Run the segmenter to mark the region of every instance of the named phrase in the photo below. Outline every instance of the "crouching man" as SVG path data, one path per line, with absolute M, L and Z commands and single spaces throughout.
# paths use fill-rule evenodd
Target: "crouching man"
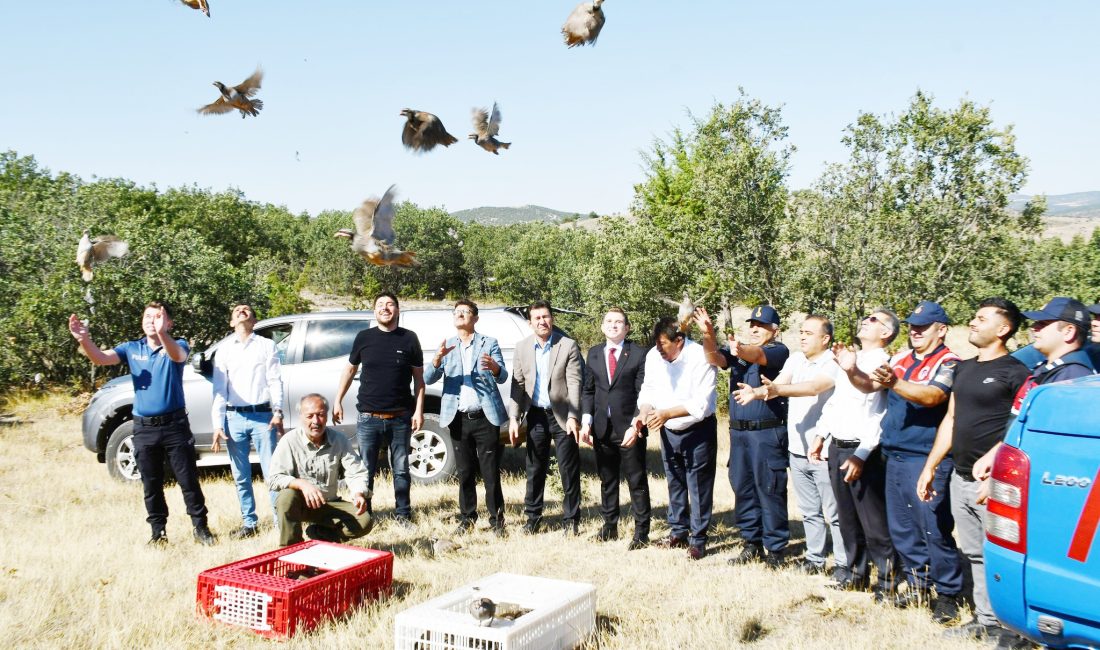
M 303 396 L 298 404 L 299 426 L 279 439 L 271 461 L 271 475 L 268 479 L 268 489 L 278 493 L 275 506 L 280 545 L 285 546 L 303 541 L 301 522 L 312 523 L 305 531 L 310 538 L 324 541 L 341 542 L 367 534 L 373 528 L 373 521 L 367 510 L 369 494 L 366 484 L 367 472 L 356 449 L 342 432 L 327 427 L 328 403 L 324 397 L 316 393 Z M 345 480 L 351 496 L 351 503 L 341 500 L 338 495 L 338 486 L 341 479 Z

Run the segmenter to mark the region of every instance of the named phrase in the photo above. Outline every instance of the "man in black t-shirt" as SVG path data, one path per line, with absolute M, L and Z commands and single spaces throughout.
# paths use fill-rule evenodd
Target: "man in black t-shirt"
M 345 371 L 341 374 L 333 410 L 333 423 L 340 423 L 343 418 L 342 401 L 357 371 L 361 368 L 357 405 L 358 412 L 357 435 L 363 461 L 368 471 L 368 495 L 372 495 L 378 464 L 378 454 L 383 445 L 389 446 L 395 497 L 395 521 L 404 528 L 412 528 L 410 490 L 411 481 L 408 458 L 411 434 L 422 426 L 425 390 L 422 349 L 416 334 L 398 325 L 400 311 L 396 295 L 384 291 L 374 301 L 374 314 L 377 327 L 361 331 L 355 338 Z
M 998 639 L 1008 632 L 999 625 L 993 612 L 986 587 L 983 552 L 985 506 L 978 503 L 980 483 L 973 478 L 973 463 L 1002 441 L 1014 396 L 1030 374 L 1024 365 L 1008 353 L 1005 342 L 1014 335 L 1024 318 L 1015 303 L 1002 298 L 990 298 L 981 302 L 970 324 L 969 342 L 979 348 L 977 357 L 960 362 L 957 367 L 947 413 L 939 426 L 933 446 L 916 486 L 918 496 L 924 501 L 931 501 L 936 494 L 933 485 L 938 466 L 950 452 L 955 468 L 950 478 L 949 499 L 963 557 L 970 565 L 973 577 L 974 619 L 963 626 L 945 632 L 946 636 L 979 639 Z

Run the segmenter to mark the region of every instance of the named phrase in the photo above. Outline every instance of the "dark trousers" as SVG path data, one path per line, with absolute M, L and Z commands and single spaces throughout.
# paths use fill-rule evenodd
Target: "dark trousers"
M 472 417 L 462 412 L 457 412 L 448 426 L 455 448 L 459 486 L 459 499 L 460 521 L 471 524 L 477 520 L 477 506 L 476 483 L 479 470 L 485 486 L 485 501 L 491 527 L 504 526 L 504 505 L 500 474 L 500 465 L 502 449 L 499 427 L 491 423 L 481 411 Z
M 923 502 L 917 496 L 915 486 L 926 461 L 923 457 L 884 453 L 886 460 L 886 500 L 887 518 L 891 537 L 905 569 L 907 578 L 912 586 L 922 591 L 928 591 L 930 582 L 936 586 L 937 595 L 950 596 L 960 594 L 963 588 L 963 573 L 956 543 L 952 535 L 954 520 L 951 512 L 949 490 L 951 474 L 955 466 L 949 457 L 943 460 L 934 476 L 932 487 L 936 495 L 930 502 Z
M 169 513 L 163 489 L 165 477 L 164 470 L 166 458 L 182 491 L 187 511 L 195 527 L 207 525 L 207 510 L 197 473 L 195 445 L 186 413 L 181 409 L 178 415 L 166 424 L 155 426 L 143 425 L 140 418 L 135 418 L 133 442 L 135 455 L 143 486 L 147 520 L 154 530 L 164 530 Z
M 839 467 L 857 451 L 853 448 L 839 448 L 834 441 L 828 449 L 828 465 L 831 483 L 836 499 L 839 524 L 847 558 L 847 568 L 850 579 L 859 586 L 869 584 L 871 564 L 876 567 L 878 575 L 878 588 L 891 592 L 896 585 L 896 571 L 901 565 L 891 540 L 887 521 L 885 499 L 885 472 L 880 453 L 875 449 L 864 463 L 860 478 L 848 484 L 842 479 L 846 473 Z
M 624 473 L 630 493 L 634 523 L 634 538 L 639 539 L 648 539 L 651 516 L 651 506 L 646 465 L 646 438 L 639 438 L 631 448 L 621 447 L 623 432 L 614 432 L 608 420 L 604 435 L 594 437 L 594 447 L 597 469 L 601 484 L 601 515 L 608 526 L 617 526 L 620 516 L 619 490 L 621 477 Z
M 770 552 L 783 552 L 790 538 L 787 505 L 787 476 L 788 458 L 786 425 L 755 431 L 730 430 L 729 480 L 735 495 L 734 521 L 746 543 L 761 544 Z
M 338 499 L 326 502 L 317 508 L 309 508 L 301 491 L 290 488 L 286 488 L 278 492 L 275 509 L 275 516 L 279 533 L 279 546 L 286 546 L 303 541 L 301 522 L 310 522 L 324 531 L 326 540 L 341 541 L 366 535 L 373 528 L 373 521 L 370 514 L 366 512 L 360 514 L 352 503 Z
M 669 503 L 667 517 L 672 536 L 680 538 L 687 537 L 692 546 L 706 546 L 713 507 L 713 488 L 716 470 L 717 442 L 717 421 L 713 415 L 684 430 L 674 431 L 662 427 L 661 434 L 662 455 L 669 493 Z
M 533 405 L 527 414 L 526 473 L 525 513 L 528 523 L 541 519 L 544 507 L 544 493 L 549 464 L 551 439 L 554 443 L 563 492 L 563 521 L 579 521 L 580 511 L 579 449 L 576 440 L 559 426 L 553 414 Z

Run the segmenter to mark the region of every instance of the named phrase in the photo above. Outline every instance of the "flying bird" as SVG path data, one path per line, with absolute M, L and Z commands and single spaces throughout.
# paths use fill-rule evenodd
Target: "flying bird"
M 197 112 L 204 114 L 220 114 L 229 112 L 235 109 L 240 111 L 242 119 L 249 115 L 256 116 L 263 107 L 263 103 L 259 98 L 252 98 L 260 88 L 263 76 L 262 70 L 258 68 L 253 74 L 239 85 L 232 87 L 227 86 L 218 80 L 212 84 L 219 89 L 221 95 L 216 101 L 201 108 Z
M 605 17 L 601 7 L 605 0 L 593 0 L 589 2 L 582 2 L 577 5 L 566 20 L 561 30 L 566 44 L 570 48 L 587 44 L 594 45 L 605 22 Z
M 491 114 L 487 109 L 473 109 L 473 122 L 475 133 L 470 134 L 469 138 L 474 140 L 476 144 L 491 153 L 497 155 L 500 148 L 508 149 L 511 143 L 498 141 L 495 136 L 499 133 L 501 117 L 498 105 L 494 102 Z
M 426 152 L 441 144 L 446 147 L 458 141 L 454 136 L 447 132 L 441 121 L 436 115 L 426 112 L 406 108 L 401 111 L 400 115 L 407 118 L 402 133 L 402 142 L 406 148 L 419 152 Z
M 687 333 L 694 321 L 694 314 L 697 304 L 690 297 L 687 291 L 685 291 L 682 300 L 678 302 L 670 298 L 664 297 L 661 298 L 664 302 L 678 308 L 677 318 L 679 329 L 682 333 Z M 706 297 L 709 297 L 709 292 Z
M 354 213 L 355 230 L 339 229 L 334 236 L 349 238 L 351 249 L 370 263 L 379 266 L 396 266 L 407 267 L 420 264 L 415 260 L 415 253 L 408 251 L 401 251 L 394 247 L 395 234 L 392 224 L 395 213 L 393 199 L 396 193 L 396 186 L 390 186 L 382 198 L 370 197 Z
M 210 12 L 208 0 L 181 0 L 182 3 L 193 9 L 200 10 L 208 17 L 210 17 Z
M 125 256 L 128 252 L 128 244 L 117 237 L 110 235 L 105 235 L 90 239 L 88 230 L 84 230 L 77 247 L 76 262 L 81 270 L 84 281 L 89 282 L 93 279 L 93 266 L 98 263 L 102 263 L 112 257 L 119 258 Z

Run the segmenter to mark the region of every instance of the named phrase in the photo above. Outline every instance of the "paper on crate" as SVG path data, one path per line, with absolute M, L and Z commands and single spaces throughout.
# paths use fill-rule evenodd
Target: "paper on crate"
M 329 570 L 339 570 L 383 556 L 386 553 L 367 549 L 360 550 L 341 546 L 321 544 L 290 553 L 279 557 L 281 561 Z

